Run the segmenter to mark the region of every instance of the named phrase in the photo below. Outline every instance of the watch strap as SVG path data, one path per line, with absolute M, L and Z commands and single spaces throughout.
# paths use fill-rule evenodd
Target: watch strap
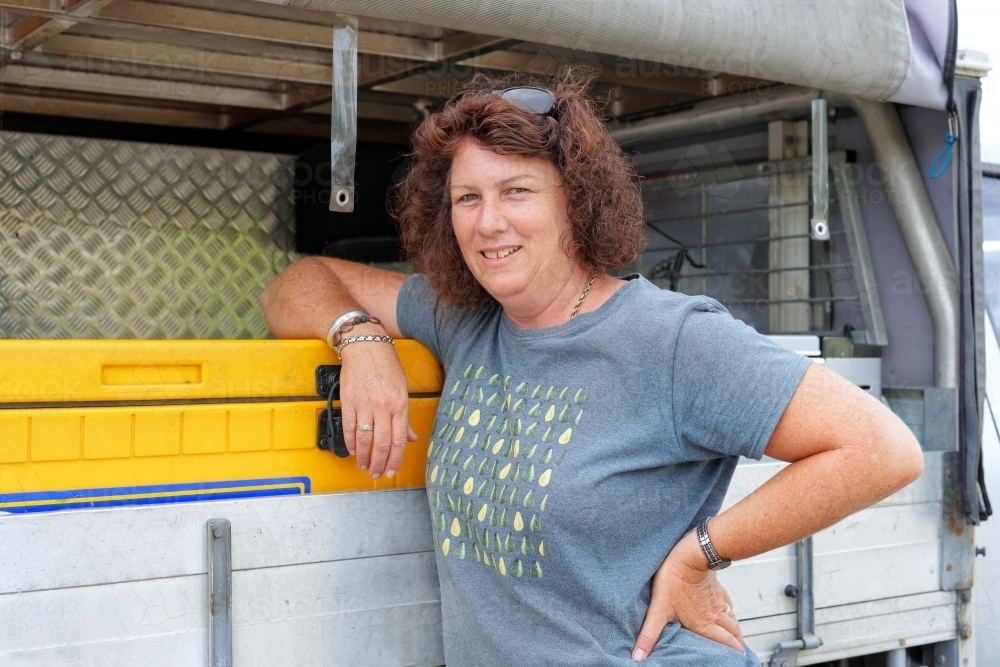
M 726 568 L 731 564 L 731 560 L 719 557 L 713 545 L 709 536 L 707 527 L 708 519 L 705 519 L 697 525 L 697 539 L 702 550 L 708 561 L 710 570 L 720 570 Z

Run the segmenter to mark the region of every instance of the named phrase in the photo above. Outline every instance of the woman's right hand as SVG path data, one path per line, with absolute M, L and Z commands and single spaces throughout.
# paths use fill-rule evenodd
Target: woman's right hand
M 638 662 L 648 657 L 659 640 L 663 629 L 668 622 L 677 621 L 686 629 L 706 638 L 728 646 L 745 655 L 743 637 L 729 594 L 716 579 L 716 573 L 708 568 L 708 563 L 698 543 L 695 532 L 691 531 L 674 546 L 653 577 L 650 603 L 632 653 L 632 659 Z
M 416 441 L 416 435 L 409 423 L 407 380 L 393 345 L 376 341 L 359 341 L 345 346 L 341 351 L 340 391 L 345 443 L 349 452 L 356 457 L 359 468 L 368 471 L 373 479 L 378 479 L 383 473 L 390 478 L 394 477 L 401 464 L 407 441 Z M 362 333 L 385 334 L 380 328 L 373 326 L 371 331 L 355 329 L 351 334 Z M 375 426 L 373 431 L 357 431 L 358 424 Z

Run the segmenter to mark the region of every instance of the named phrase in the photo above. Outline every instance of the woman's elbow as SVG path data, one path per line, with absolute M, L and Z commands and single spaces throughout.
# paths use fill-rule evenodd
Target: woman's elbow
M 290 287 L 293 292 L 296 286 L 301 288 L 314 280 L 315 271 L 322 268 L 322 263 L 317 257 L 306 257 L 296 261 L 271 278 L 260 295 L 259 302 L 265 317 L 270 322 L 271 317 L 280 307 L 282 299 L 282 292 L 287 292 Z
M 878 501 L 902 489 L 917 480 L 924 471 L 924 457 L 919 443 L 911 430 L 901 419 L 882 405 L 879 409 L 870 411 L 863 437 L 856 440 L 848 448 L 860 469 L 868 470 L 861 475 L 868 480 L 868 504 Z
M 909 454 L 909 460 L 910 464 L 908 470 L 908 474 L 904 486 L 917 480 L 923 474 L 924 468 L 924 459 L 922 450 L 915 437 L 910 433 L 909 438 L 912 445 L 908 450 Z
M 276 313 L 279 308 L 278 302 L 279 300 L 277 292 L 280 290 L 280 274 L 271 279 L 259 296 L 259 302 L 263 316 L 270 329 L 275 333 L 274 328 L 275 322 L 281 318 Z
M 273 298 L 272 289 L 274 282 L 274 278 L 272 278 L 261 293 L 258 300 L 260 306 L 266 317 L 267 313 L 271 306 Z
M 894 474 L 895 490 L 901 489 L 917 480 L 922 475 L 924 468 L 924 459 L 921 447 L 915 436 L 903 422 L 894 416 L 893 432 L 887 438 L 891 445 L 887 454 L 889 459 L 888 463 Z

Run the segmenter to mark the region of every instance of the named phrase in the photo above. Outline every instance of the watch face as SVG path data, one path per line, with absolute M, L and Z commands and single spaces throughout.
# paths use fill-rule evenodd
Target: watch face
M 721 570 L 727 568 L 731 565 L 732 561 L 727 559 L 720 559 L 720 562 L 709 568 L 716 571 Z

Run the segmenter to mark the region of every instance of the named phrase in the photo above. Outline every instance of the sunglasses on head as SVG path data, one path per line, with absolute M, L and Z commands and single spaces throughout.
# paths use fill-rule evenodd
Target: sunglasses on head
M 549 90 L 537 87 L 514 87 L 506 89 L 490 91 L 491 93 L 508 101 L 523 109 L 542 115 L 555 116 L 556 96 Z
M 523 86 L 490 91 L 491 94 L 498 96 L 525 110 L 541 115 L 556 118 L 555 108 L 556 104 L 556 98 L 553 92 L 544 88 Z M 457 103 L 468 93 L 463 91 L 453 98 L 451 104 Z

